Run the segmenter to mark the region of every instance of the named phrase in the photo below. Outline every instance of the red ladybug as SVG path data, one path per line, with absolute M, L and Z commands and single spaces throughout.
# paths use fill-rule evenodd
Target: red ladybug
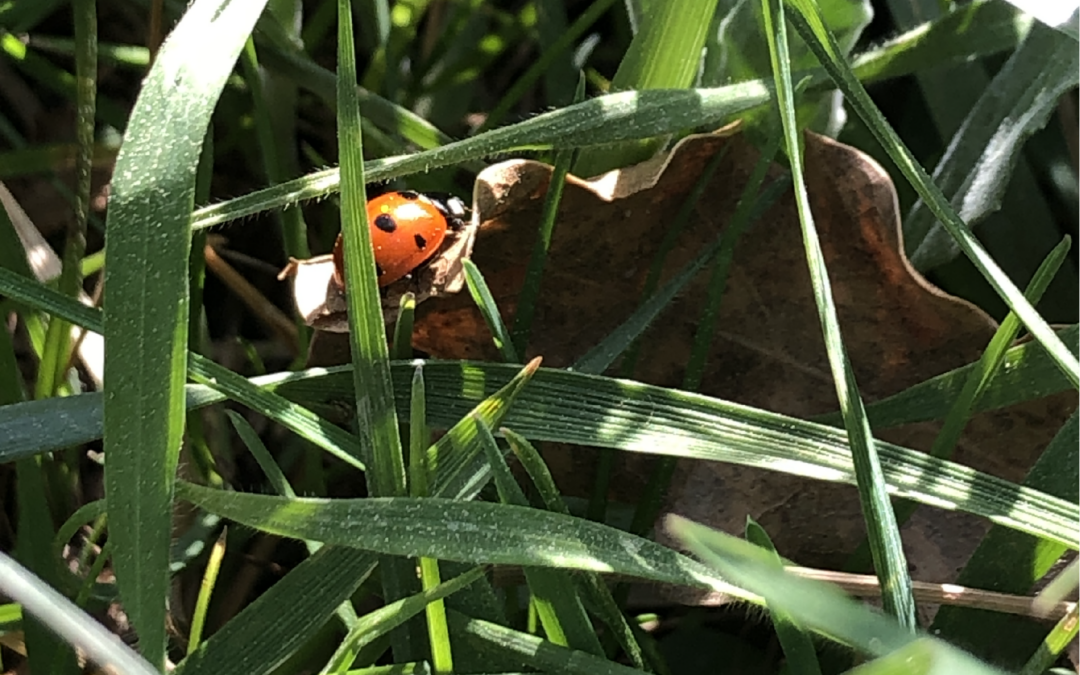
M 426 262 L 438 251 L 446 236 L 447 230 L 459 230 L 464 224 L 465 206 L 460 199 L 450 196 L 427 196 L 410 190 L 386 193 L 371 200 L 366 205 L 375 257 L 379 287 L 386 286 L 400 279 Z M 344 285 L 343 241 L 340 233 L 333 248 L 334 278 L 339 285 Z

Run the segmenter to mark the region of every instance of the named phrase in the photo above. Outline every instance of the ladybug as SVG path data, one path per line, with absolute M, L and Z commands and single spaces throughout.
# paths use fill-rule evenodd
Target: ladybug
M 366 206 L 376 264 L 378 284 L 381 288 L 390 285 L 430 260 L 443 244 L 448 231 L 458 231 L 464 227 L 465 205 L 460 199 L 447 195 L 425 195 L 412 191 L 397 191 L 378 196 L 368 202 Z M 343 238 L 339 233 L 333 251 L 334 279 L 340 286 L 344 286 Z

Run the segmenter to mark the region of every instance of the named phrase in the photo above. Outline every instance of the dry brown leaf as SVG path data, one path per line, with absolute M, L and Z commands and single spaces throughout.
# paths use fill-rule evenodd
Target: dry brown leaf
M 747 141 L 731 133 L 687 138 L 668 156 L 588 181 L 569 177 L 560 209 L 527 356 L 543 355 L 546 366 L 567 367 L 627 318 L 638 307 L 643 282 L 663 233 L 710 158 L 723 149 L 727 153 L 680 241 L 665 262 L 666 277 L 689 263 L 729 220 L 758 153 Z M 901 251 L 895 190 L 885 171 L 864 154 L 827 138 L 807 135 L 805 161 L 811 203 L 824 250 L 844 337 L 865 399 L 875 400 L 978 358 L 996 327 L 982 311 L 933 287 L 911 268 Z M 788 192 L 739 241 L 701 392 L 801 418 L 833 410 L 837 405 L 810 285 L 794 202 Z M 749 514 L 771 533 L 782 554 L 806 566 L 838 567 L 865 534 L 854 488 L 740 466 L 682 460 L 665 509 L 731 532 L 740 533 Z M 474 209 L 480 225 L 473 259 L 484 274 L 506 320 L 511 320 L 550 176 L 549 166 L 517 159 L 491 167 L 477 178 Z M 1077 403 L 1073 393 L 978 416 L 965 436 L 956 459 L 1018 481 Z M 431 300 L 418 308 L 414 346 L 438 358 L 499 359 L 488 330 L 468 295 Z M 658 385 L 679 386 L 697 325 L 708 274 L 701 274 L 647 333 L 635 378 Z M 931 509 L 904 528 L 907 551 L 919 580 L 946 582 L 969 555 L 986 523 Z M 589 448 L 550 448 L 546 454 L 561 488 L 570 494 L 587 495 L 594 477 L 595 452 Z M 653 465 L 651 458 L 623 455 L 611 498 L 634 503 Z M 933 424 L 881 434 L 884 438 L 925 450 L 933 437 Z

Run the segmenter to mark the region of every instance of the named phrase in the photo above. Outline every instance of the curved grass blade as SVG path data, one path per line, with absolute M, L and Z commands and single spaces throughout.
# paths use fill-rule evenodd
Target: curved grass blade
M 201 145 L 220 92 L 265 2 L 232 3 L 219 0 L 199 0 L 190 7 L 160 51 L 135 104 L 115 169 L 107 225 L 108 248 L 105 281 L 108 290 L 104 327 L 106 347 L 104 417 L 104 445 L 109 459 L 104 482 L 110 515 L 110 535 L 115 541 L 114 563 L 124 607 L 140 637 L 139 648 L 151 663 L 164 667 L 172 490 L 183 431 L 188 309 L 187 270 L 191 238 L 189 225 Z
M 465 259 L 463 263 L 468 289 L 473 299 L 481 313 L 505 362 L 510 363 L 519 363 L 519 358 L 512 340 L 499 312 L 497 304 L 486 283 L 481 272 L 471 260 Z

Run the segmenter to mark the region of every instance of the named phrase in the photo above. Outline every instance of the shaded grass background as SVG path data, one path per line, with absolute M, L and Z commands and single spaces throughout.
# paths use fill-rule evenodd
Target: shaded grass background
M 197 190 L 199 202 L 224 200 L 340 162 L 358 172 L 359 136 L 335 136 L 335 127 L 362 133 L 366 159 L 400 154 L 471 136 L 491 109 L 505 111 L 507 123 L 570 103 L 582 67 L 593 97 L 612 87 L 689 86 L 687 55 L 709 46 L 700 86 L 724 85 L 732 78 L 772 77 L 759 61 L 766 41 L 731 41 L 734 35 L 754 35 L 758 19 L 751 6 L 686 1 L 654 24 L 636 3 L 558 3 L 416 2 L 393 5 L 374 0 L 355 3 L 357 78 L 369 91 L 334 89 L 333 71 L 348 40 L 334 37 L 338 4 L 271 2 L 275 22 L 265 16 L 218 100 Z M 53 184 L 64 182 L 77 146 L 70 142 L 76 87 L 73 53 L 85 58 L 86 40 L 75 42 L 67 3 L 14 3 L 0 8 L 2 62 L 28 90 L 3 91 L 14 104 L 0 115 L 0 168 L 57 248 L 76 253 L 69 229 L 47 230 L 48 223 L 63 223 L 76 206 L 55 196 Z M 1075 89 L 1056 102 L 1056 113 L 1069 123 L 1051 124 L 1024 147 L 1000 223 L 986 227 L 986 245 L 1021 288 L 1053 244 L 1076 229 Z M 147 6 L 105 1 L 97 6 L 101 61 L 94 151 L 78 166 L 108 167 L 121 134 L 137 138 L 127 119 L 151 53 L 140 46 L 168 27 L 183 6 L 163 3 L 164 24 L 156 25 Z M 191 278 L 192 309 L 175 318 L 177 330 L 187 321 L 188 346 L 246 374 L 285 369 L 303 356 L 278 340 L 212 275 L 203 276 L 198 238 L 187 274 L 167 274 L 176 294 L 183 278 Z M 967 71 L 941 73 L 958 39 L 952 37 L 907 66 L 916 76 L 893 80 L 871 92 L 924 166 L 933 167 L 981 90 L 975 83 L 967 96 L 941 95 L 957 82 L 974 83 Z M 231 259 L 270 301 L 289 312 L 286 288 L 272 277 L 287 255 L 327 250 L 339 227 L 338 197 L 251 217 L 214 233 L 227 237 Z M 37 504 L 38 524 L 20 523 L 22 533 L 67 516 L 78 493 L 100 485 L 100 469 L 71 452 L 36 467 L 24 463 L 19 469 L 20 515 L 27 519 L 33 496 L 50 495 L 50 504 Z M 864 3 L 824 3 L 829 24 L 845 47 L 868 48 L 912 25 L 917 5 L 898 0 L 877 6 L 873 24 Z M 292 437 L 265 430 L 299 479 L 298 491 L 307 494 L 349 493 L 357 475 L 336 465 L 328 470 Z M 32 388 L 38 398 L 69 392 L 59 321 L 35 334 L 34 316 L 27 316 L 27 333 L 45 362 Z M 193 471 L 211 483 L 222 478 L 210 452 L 233 447 L 220 414 L 187 419 Z M 977 301 L 1001 319 L 1005 308 L 963 259 L 948 256 L 926 271 L 948 290 Z M 974 64 L 992 75 L 1002 63 L 1012 17 L 978 8 L 977 39 L 962 55 L 984 56 Z M 1048 321 L 1076 322 L 1076 251 L 1038 305 Z M 479 156 L 377 188 L 399 185 L 467 194 Z M 546 70 L 530 66 L 584 17 L 592 22 L 575 51 L 548 55 Z M 837 110 L 821 95 L 798 109 L 800 122 L 826 126 L 836 122 Z M 178 408 L 173 404 L 166 426 L 150 426 L 163 450 L 178 451 Z M 253 463 L 245 454 L 228 454 L 228 474 L 259 485 Z M 851 119 L 841 137 L 882 156 L 858 119 Z M 355 173 L 340 202 L 348 216 L 363 202 Z M 378 371 L 381 355 L 370 334 L 354 353 Z M 144 655 L 160 664 L 163 635 L 145 634 Z M 90 215 L 87 236 L 90 252 L 102 247 L 101 223 Z M 144 236 L 140 260 L 174 254 Z M 112 405 L 127 413 L 142 396 L 136 387 Z M 240 597 L 217 601 L 223 618 L 248 600 Z M 362 584 L 370 568 L 361 560 L 345 587 Z M 917 210 L 914 194 L 901 184 L 902 212 Z M 117 323 L 116 336 L 131 339 L 136 352 L 148 344 Z M 797 68 L 812 66 L 805 48 L 790 59 Z M 116 256 L 110 274 L 122 279 L 130 270 Z M 246 532 L 237 535 L 232 547 L 261 543 Z M 286 549 L 285 564 L 301 556 L 297 546 L 269 543 Z M 243 563 L 226 561 L 224 576 L 243 574 Z M 169 242 L 186 247 L 186 234 L 174 227 Z M 161 614 L 165 593 L 146 587 Z M 578 162 L 616 162 L 593 151 Z M 18 400 L 21 388 L 11 381 L 5 401 Z M 117 556 L 138 560 L 139 548 L 125 547 Z M 374 447 L 384 450 L 396 444 L 396 431 Z M 160 269 L 148 266 L 151 276 L 137 283 L 152 287 Z M 385 477 L 379 493 L 401 492 Z M 895 52 L 919 55 L 911 42 Z M 266 579 L 243 586 L 252 595 Z M 541 146 L 535 155 L 550 160 L 554 155 Z M 167 118 L 145 133 L 164 132 Z M 0 255 L 12 255 L 15 246 L 0 246 Z M 159 175 L 140 175 L 156 187 Z M 0 259 L 3 266 L 18 269 L 16 261 Z M 59 111 L 55 116 L 40 115 L 40 108 Z M 150 547 L 164 563 L 162 546 Z M 349 104 L 334 113 L 333 100 Z M 728 60 L 710 60 L 727 49 Z M 350 264 L 351 275 L 368 268 Z M 424 654 L 404 648 L 410 659 Z M 139 307 L 125 308 L 137 320 Z M 1005 216 L 1017 208 L 1024 218 Z M 1023 222 L 1022 234 L 1008 227 Z M 118 280 L 113 293 L 126 293 Z M 171 363 L 173 379 L 183 376 Z

